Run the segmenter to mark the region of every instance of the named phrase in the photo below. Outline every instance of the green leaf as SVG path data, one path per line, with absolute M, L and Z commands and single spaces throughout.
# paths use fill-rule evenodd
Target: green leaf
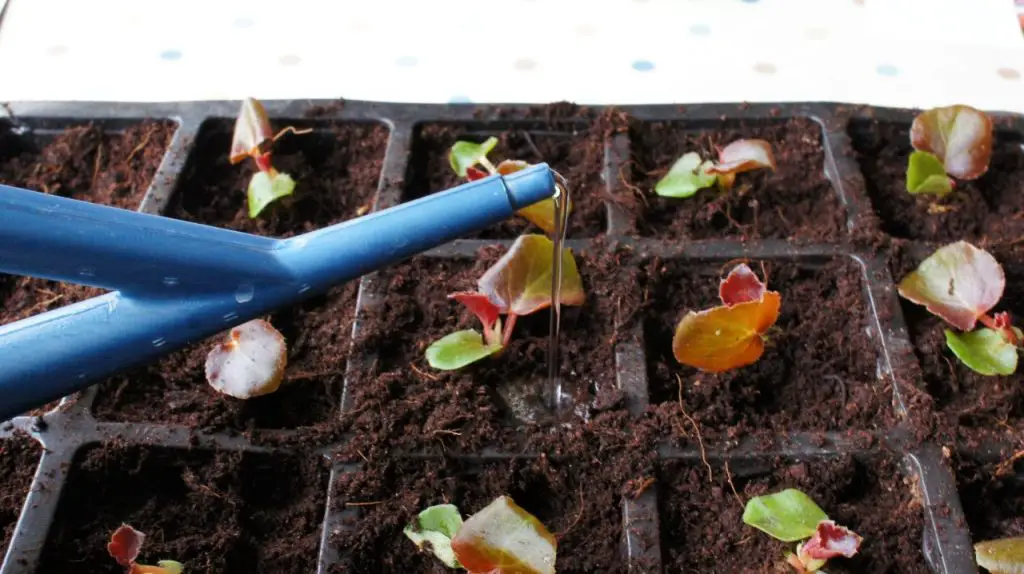
M 449 154 L 449 159 L 452 169 L 461 177 L 466 177 L 466 171 L 468 168 L 476 165 L 486 158 L 487 154 L 494 149 L 498 142 L 497 137 L 489 137 L 483 143 L 479 144 L 467 141 L 457 141 L 452 147 Z
M 909 158 L 906 183 L 908 192 L 915 194 L 924 193 L 944 196 L 952 191 L 952 183 L 947 175 L 940 159 L 936 156 L 930 153 L 922 151 L 914 151 Z
M 462 518 L 457 507 L 450 504 L 445 504 L 430 507 L 419 513 L 418 517 L 404 529 L 404 533 L 419 549 L 424 550 L 424 544 L 429 544 L 428 549 L 449 568 L 462 568 L 457 559 L 451 545 L 451 541 L 463 524 Z
M 501 312 L 524 316 L 551 306 L 553 296 L 551 292 L 554 243 L 544 235 L 528 234 L 519 237 L 511 247 L 478 281 L 478 290 L 498 306 Z M 560 304 L 572 306 L 584 304 L 585 296 L 575 260 L 570 249 L 562 248 L 562 277 L 560 293 Z
M 747 503 L 743 516 L 744 523 L 763 531 L 776 539 L 786 542 L 799 541 L 813 536 L 820 521 L 828 519 L 826 513 L 807 495 L 797 489 L 787 489 L 777 493 L 753 498 Z
M 981 542 L 974 545 L 977 564 L 993 574 L 1024 574 L 1024 537 L 1015 537 Z
M 986 327 L 975 331 L 961 334 L 949 329 L 945 330 L 946 342 L 950 350 L 968 367 L 979 374 L 988 376 L 1001 375 L 1007 376 L 1013 374 L 1017 368 L 1018 354 L 1017 348 L 1012 344 L 1007 342 L 998 331 Z
M 184 565 L 180 562 L 169 560 L 162 560 L 158 561 L 157 565 L 167 571 L 166 574 L 182 574 L 184 571 Z
M 712 186 L 717 178 L 714 174 L 707 174 L 706 170 L 714 165 L 711 160 L 702 161 L 700 155 L 694 151 L 685 154 L 675 162 L 669 171 L 655 186 L 655 193 L 663 197 L 684 198 L 691 197 L 698 191 Z
M 273 175 L 263 171 L 259 171 L 253 175 L 248 188 L 248 202 L 250 219 L 257 217 L 267 205 L 280 198 L 292 194 L 295 187 L 295 181 L 287 173 L 277 173 Z
M 436 341 L 427 348 L 425 355 L 431 367 L 441 370 L 455 370 L 480 360 L 497 352 L 503 348 L 501 344 L 493 345 L 485 344 L 483 337 L 478 331 L 470 329 L 452 333 Z

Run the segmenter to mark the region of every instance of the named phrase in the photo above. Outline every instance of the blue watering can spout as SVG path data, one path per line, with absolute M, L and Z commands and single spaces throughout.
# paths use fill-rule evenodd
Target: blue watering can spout
M 114 292 L 0 327 L 0 422 L 84 388 L 128 368 L 151 361 L 190 344 L 333 287 L 511 217 L 518 210 L 554 195 L 556 183 L 546 163 L 505 176 L 492 176 L 346 222 L 287 239 L 272 239 L 163 217 L 117 209 L 0 185 L 0 268 L 2 272 L 94 286 Z

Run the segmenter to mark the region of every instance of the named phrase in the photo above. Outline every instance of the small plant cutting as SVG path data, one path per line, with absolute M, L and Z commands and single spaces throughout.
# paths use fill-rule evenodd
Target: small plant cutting
M 722 305 L 699 312 L 690 311 L 677 325 L 672 342 L 673 355 L 681 363 L 708 372 L 722 372 L 753 364 L 763 355 L 767 332 L 776 322 L 780 313 L 781 298 L 779 293 L 767 290 L 765 283 L 744 263 L 733 268 L 719 286 L 719 294 Z
M 982 375 L 1012 375 L 1017 368 L 1018 350 L 1024 337 L 1019 329 L 1012 325 L 1009 313 L 987 314 L 1001 299 L 1005 286 L 1005 277 L 1003 269 L 991 254 L 964 241 L 960 241 L 938 249 L 898 284 L 898 291 L 901 296 L 917 304 L 926 306 L 927 310 L 958 330 L 944 329 L 947 347 L 969 368 Z M 975 330 L 976 322 L 981 322 L 984 327 Z
M 155 566 L 136 563 L 145 539 L 145 534 L 136 530 L 127 524 L 122 524 L 112 535 L 107 547 L 109 555 L 116 560 L 118 564 L 125 567 L 127 574 L 182 574 L 184 570 L 184 565 L 178 562 L 170 560 L 160 560 Z
M 555 570 L 557 543 L 555 538 L 539 520 L 518 505 L 509 496 L 501 496 L 464 522 L 457 507 L 450 504 L 432 506 L 421 512 L 403 532 L 420 550 L 430 552 L 450 568 L 467 570 L 471 574 L 553 574 Z
M 287 362 L 287 347 L 284 337 L 266 321 L 258 319 L 250 321 L 231 329 L 225 341 L 216 345 L 208 353 L 205 365 L 205 374 L 208 382 L 217 392 L 241 399 L 247 399 L 271 393 L 280 388 Z
M 984 113 L 964 104 L 925 110 L 914 119 L 911 130 L 911 143 L 914 149 L 908 161 L 906 188 L 911 194 L 930 194 L 944 197 L 954 189 L 956 179 L 973 180 L 982 176 L 987 170 L 991 159 L 993 141 L 992 120 Z
M 246 98 L 242 103 L 235 125 L 229 160 L 233 165 L 243 161 L 248 157 L 252 158 L 259 171 L 252 175 L 247 192 L 249 217 L 256 218 L 267 205 L 280 198 L 292 194 L 296 183 L 290 175 L 276 171 L 271 162 L 271 145 L 285 134 L 290 132 L 297 135 L 309 133 L 311 129 L 299 130 L 291 126 L 286 127 L 275 134 L 263 105 L 255 98 Z
M 851 558 L 858 552 L 862 539 L 859 535 L 829 519 L 826 514 L 808 495 L 797 489 L 787 489 L 776 493 L 752 498 L 746 505 L 743 516 L 744 523 L 758 529 L 783 542 L 798 542 L 795 553 L 788 553 L 785 560 L 800 574 L 808 574 L 821 571 L 829 559 L 840 557 Z
M 503 160 L 496 166 L 486 157 L 498 143 L 498 138 L 490 137 L 482 143 L 460 140 L 453 145 L 449 153 L 449 162 L 456 174 L 473 181 L 492 175 L 508 175 L 529 167 L 529 162 L 518 160 Z M 550 198 L 519 210 L 515 213 L 532 223 L 550 235 L 556 231 L 556 202 L 554 198 Z M 570 200 L 567 210 L 571 212 L 572 206 Z
M 985 569 L 992 574 L 1024 574 L 1024 537 L 1015 537 L 981 542 L 974 545 L 977 565 Z
M 733 142 L 720 149 L 718 163 L 702 159 L 698 152 L 687 152 L 675 162 L 668 172 L 655 186 L 655 193 L 663 197 L 686 198 L 693 196 L 698 191 L 716 184 L 722 192 L 727 192 L 733 188 L 737 174 L 760 169 L 776 170 L 776 162 L 769 142 L 758 139 L 742 139 Z
M 482 323 L 484 333 L 471 329 L 454 332 L 436 341 L 428 347 L 425 354 L 431 367 L 442 370 L 455 370 L 502 351 L 509 343 L 517 318 L 552 306 L 552 264 L 554 253 L 553 241 L 542 235 L 529 234 L 518 237 L 509 250 L 478 279 L 478 292 L 454 292 L 448 296 L 466 306 Z M 575 260 L 570 249 L 564 248 L 562 252 L 562 274 L 559 299 L 561 305 L 579 306 L 583 304 L 585 296 Z M 503 326 L 501 315 L 506 315 Z

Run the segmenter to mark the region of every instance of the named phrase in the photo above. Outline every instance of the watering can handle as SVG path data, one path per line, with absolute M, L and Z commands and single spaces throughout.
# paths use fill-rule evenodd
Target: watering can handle
M 131 367 L 150 362 L 175 350 L 348 281 L 508 218 L 518 210 L 552 196 L 556 190 L 552 172 L 545 163 L 505 176 L 493 176 L 289 239 L 271 239 L 164 217 L 117 209 L 0 185 L 0 271 L 98 287 L 114 292 L 0 327 L 0 422 L 81 389 Z

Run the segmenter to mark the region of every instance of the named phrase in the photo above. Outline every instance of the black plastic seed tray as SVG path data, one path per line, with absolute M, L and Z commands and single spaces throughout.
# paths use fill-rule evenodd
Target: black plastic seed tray
M 848 216 L 840 241 L 812 244 L 781 240 L 743 241 L 733 240 L 675 241 L 641 237 L 617 205 L 606 201 L 605 242 L 577 236 L 569 244 L 577 250 L 597 250 L 628 246 L 633 249 L 633 263 L 639 266 L 653 258 L 685 262 L 694 269 L 739 258 L 772 261 L 791 261 L 814 268 L 832 259 L 851 259 L 862 272 L 864 300 L 872 311 L 872 321 L 862 326 L 877 347 L 879 388 L 893 388 L 892 403 L 898 421 L 908 414 L 896 373 L 905 373 L 914 356 L 890 272 L 883 257 L 851 240 L 872 208 L 848 132 L 852 123 L 872 119 L 909 124 L 914 112 L 819 103 L 798 104 L 625 106 L 620 109 L 639 121 L 679 121 L 683 125 L 714 126 L 723 121 L 774 122 L 793 117 L 809 118 L 820 126 L 826 154 L 822 169 Z M 736 476 L 765 474 L 775 460 L 823 461 L 848 453 L 870 462 L 884 445 L 901 453 L 908 488 L 925 514 L 921 550 L 934 573 L 976 573 L 970 539 L 948 458 L 940 445 L 912 441 L 902 422 L 881 432 L 847 429 L 826 433 L 789 432 L 765 442 L 764 437 L 705 443 L 707 463 L 732 469 Z M 95 388 L 63 400 L 60 406 L 40 417 L 19 417 L 4 425 L 0 439 L 22 431 L 43 444 L 42 456 L 0 574 L 34 573 L 38 564 L 77 453 L 92 444 L 112 442 L 197 450 L 213 448 L 259 453 L 270 450 L 237 433 L 208 433 L 186 425 L 102 422 L 92 416 Z M 273 120 L 289 120 L 318 129 L 336 121 L 378 123 L 389 131 L 373 211 L 401 203 L 410 163 L 418 160 L 418 129 L 425 123 L 459 124 L 479 133 L 516 126 L 530 131 L 542 125 L 527 106 L 451 106 L 319 101 L 269 101 L 264 103 Z M 197 136 L 213 122 L 231 122 L 238 102 L 188 102 L 161 104 L 101 103 L 15 103 L 10 106 L 15 128 L 42 134 L 91 121 L 113 130 L 146 118 L 172 120 L 178 127 L 139 211 L 164 213 L 174 193 L 183 193 L 178 180 L 195 151 Z M 664 557 L 658 487 L 649 487 L 636 498 L 623 498 L 621 550 L 635 572 L 661 572 Z M 635 338 L 616 347 L 617 380 L 630 413 L 639 417 L 650 404 L 643 328 L 637 327 Z M 342 473 L 358 472 L 358 465 L 334 463 L 327 488 L 317 572 L 325 573 L 346 560 L 346 549 L 331 546 L 331 533 L 350 526 L 360 508 L 338 506 L 330 488 Z M 606 137 L 602 180 L 613 197 L 625 184 L 620 176 L 631 155 L 631 136 L 625 132 Z M 511 240 L 462 239 L 424 254 L 433 259 L 471 258 L 483 245 L 510 244 Z M 354 333 L 385 291 L 377 272 L 360 280 Z M 706 460 L 697 444 L 681 448 L 667 442 L 658 449 L 658 460 L 702 466 Z M 538 456 L 542 453 L 490 451 L 457 455 L 472 460 Z M 1024 117 L 1001 114 L 1000 129 L 1024 134 Z M 375 357 L 367 354 L 349 357 L 347 371 L 370 368 Z M 1012 445 L 994 444 L 984 452 L 963 451 L 964 457 L 995 456 Z M 337 398 L 341 413 L 352 408 L 348 387 Z M 410 452 L 394 456 L 437 457 L 436 453 Z M 328 461 L 340 444 L 321 449 Z M 912 247 L 924 253 L 935 246 L 920 244 Z

